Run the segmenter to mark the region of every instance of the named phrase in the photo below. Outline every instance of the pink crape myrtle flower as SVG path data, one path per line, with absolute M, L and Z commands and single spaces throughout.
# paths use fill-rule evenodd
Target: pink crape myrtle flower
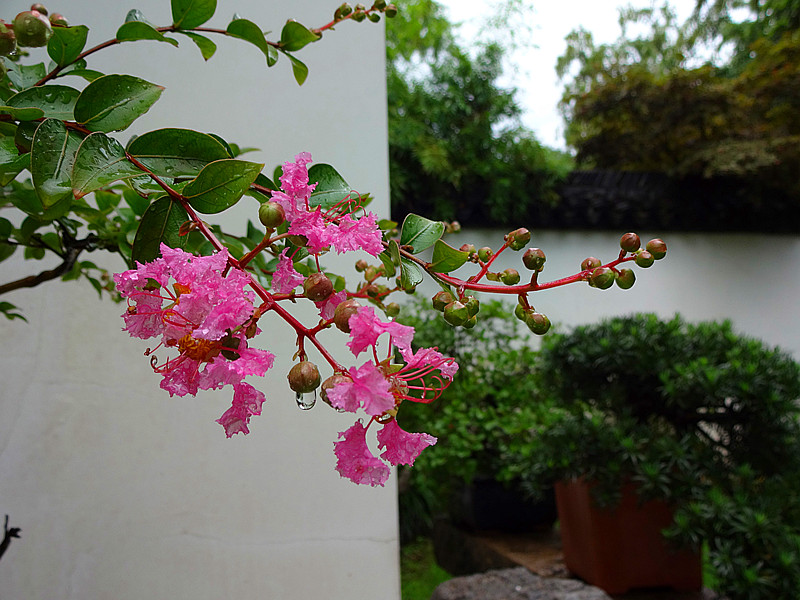
M 147 264 L 137 263 L 137 268 L 114 275 L 116 286 L 123 298 L 127 299 L 128 307 L 123 316 L 126 330 L 135 338 L 160 338 L 159 346 L 176 349 L 179 355 L 160 364 L 154 355 L 151 359 L 152 368 L 162 376 L 161 387 L 173 395 L 196 395 L 199 390 L 219 389 L 230 384 L 234 390 L 234 404 L 219 421 L 229 436 L 240 431 L 246 434 L 250 416 L 258 414 L 265 395 L 243 381 L 248 375 L 263 376 L 273 365 L 274 357 L 270 352 L 248 347 L 248 339 L 256 334 L 254 296 L 244 288 L 250 283 L 249 275 L 235 268 L 226 273 L 229 253 L 222 251 L 210 256 L 194 256 L 180 249 L 174 249 L 162 244 L 160 257 Z
M 426 447 L 433 445 L 437 442 L 437 438 L 426 433 L 407 433 L 400 427 L 394 418 L 384 425 L 377 435 L 379 448 L 386 448 L 380 456 L 393 465 L 405 464 L 411 465 Z
M 303 283 L 305 279 L 303 275 L 297 272 L 294 268 L 292 259 L 287 255 L 288 249 L 281 253 L 275 273 L 273 274 L 271 287 L 274 293 L 291 293 L 295 288 Z
M 334 442 L 334 453 L 338 459 L 336 469 L 342 477 L 349 479 L 355 483 L 374 486 L 383 486 L 390 476 L 390 469 L 384 462 L 374 456 L 369 449 L 366 440 L 366 427 L 358 420 L 353 426 L 343 432 L 339 433 L 340 441 Z
M 385 449 L 381 457 L 390 464 L 412 464 L 425 447 L 435 444 L 437 439 L 425 433 L 407 433 L 400 428 L 394 418 L 400 404 L 405 400 L 416 402 L 429 402 L 437 398 L 449 384 L 459 367 L 454 359 L 443 356 L 436 348 L 420 348 L 415 352 L 411 345 L 415 329 L 397 323 L 380 321 L 371 307 L 361 307 L 349 318 L 350 334 L 349 349 L 357 356 L 367 349 L 372 348 L 372 360 L 366 362 L 356 369 L 351 367 L 340 381 L 325 393 L 333 407 L 346 412 L 362 410 L 372 418 L 367 427 L 374 422 L 382 423 L 383 427 L 378 433 L 379 448 Z M 359 483 L 375 484 L 373 479 L 363 476 L 367 464 L 373 472 L 380 460 L 370 452 L 365 440 L 365 429 L 359 422 L 356 429 L 351 428 L 339 434 L 345 441 L 336 443 L 338 461 L 336 468 L 340 475 Z M 385 334 L 389 335 L 388 354 L 386 360 L 379 360 L 378 339 Z M 358 444 L 359 452 L 340 453 L 338 444 Z M 399 350 L 406 364 L 392 364 L 395 348 Z
M 349 196 L 334 206 L 326 210 L 319 206 L 314 207 L 310 206 L 310 198 L 317 184 L 309 184 L 307 164 L 311 161 L 311 154 L 304 152 L 297 155 L 294 162 L 288 162 L 283 165 L 283 172 L 280 178 L 281 190 L 273 191 L 270 198 L 282 206 L 289 224 L 288 234 L 305 236 L 307 241 L 306 246 L 311 254 L 316 254 L 330 247 L 340 253 L 356 250 L 364 250 L 375 257 L 383 251 L 382 236 L 375 215 L 367 213 L 359 219 L 354 219 L 349 212 L 354 202 Z

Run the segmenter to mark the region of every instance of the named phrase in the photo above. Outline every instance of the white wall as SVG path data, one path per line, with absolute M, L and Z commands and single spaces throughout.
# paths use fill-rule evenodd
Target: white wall
M 22 533 L 0 562 L 1 598 L 60 599 L 224 598 L 301 599 L 399 599 L 395 481 L 380 489 L 359 487 L 337 476 L 332 448 L 337 433 L 352 424 L 352 415 L 337 415 L 323 404 L 308 412 L 299 411 L 285 380 L 294 346 L 289 329 L 279 327 L 256 338 L 280 358 L 266 379 L 255 383 L 268 395 L 263 414 L 251 421 L 251 435 L 228 439 L 215 421 L 230 404 L 229 390 L 178 399 L 163 392 L 143 353 L 146 346 L 121 332 L 122 306 L 99 300 L 89 285 L 53 283 L 2 298 L 22 307 L 30 323 L 0 321 L 0 518 L 7 513 Z M 207 65 L 191 42 L 183 39 L 179 49 L 153 42 L 123 45 L 89 63 L 101 70 L 121 62 L 121 70 L 167 86 L 162 98 L 143 119 L 119 138 L 168 125 L 215 132 L 232 141 L 264 150 L 249 157 L 272 167 L 307 149 L 318 162 L 332 162 L 355 188 L 375 194 L 375 209 L 386 215 L 388 192 L 383 25 L 345 23 L 299 54 L 311 69 L 307 83 L 299 88 L 285 59 L 268 71 L 262 54 L 247 43 L 215 37 L 220 49 Z M 291 1 L 221 0 L 212 26 L 224 28 L 235 11 L 277 33 L 288 16 L 314 27 L 326 23 L 339 2 L 324 0 Z M 130 7 L 137 6 L 156 25 L 170 22 L 169 0 L 139 0 L 133 4 L 92 0 L 52 1 L 51 10 L 64 13 L 71 22 L 93 25 L 90 44 L 111 37 Z M 31 272 L 21 260 L 0 264 L 0 282 Z M 3 2 L 3 16 L 10 19 L 30 1 Z M 245 199 L 239 217 L 254 216 L 254 204 Z
M 607 290 L 593 289 L 583 282 L 532 294 L 531 300 L 538 310 L 546 314 L 556 327 L 563 329 L 570 325 L 593 322 L 601 318 L 638 312 L 654 312 L 667 319 L 677 312 L 690 321 L 731 319 L 738 332 L 762 339 L 770 346 L 780 346 L 800 361 L 800 321 L 797 310 L 800 287 L 797 271 L 800 260 L 800 236 L 731 234 L 697 234 L 639 231 L 643 243 L 654 237 L 662 237 L 668 245 L 667 257 L 646 270 L 634 266 L 637 278 L 634 288 L 624 291 L 615 286 Z M 596 256 L 605 262 L 615 259 L 619 251 L 619 236 L 625 232 L 569 232 L 537 231 L 531 227 L 533 234 L 529 247 L 542 247 L 548 258 L 539 282 L 556 280 L 579 272 L 581 260 L 589 256 Z M 505 230 L 467 230 L 451 237 L 448 242 L 456 247 L 468 242 L 480 246 L 500 247 Z M 521 253 L 506 250 L 495 262 L 496 270 L 512 267 L 518 269 L 523 277 L 527 273 L 521 263 Z M 461 268 L 467 275 L 469 265 Z

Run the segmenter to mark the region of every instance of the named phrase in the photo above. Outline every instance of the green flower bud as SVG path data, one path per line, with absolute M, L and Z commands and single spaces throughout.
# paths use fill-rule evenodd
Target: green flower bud
M 369 266 L 366 260 L 363 259 L 359 259 L 355 264 L 355 268 L 357 272 L 364 272 L 367 268 Z
M 353 21 L 357 22 L 361 22 L 364 21 L 367 15 L 364 11 L 357 8 L 351 17 Z
M 474 328 L 477 324 L 477 317 L 475 316 L 471 316 L 462 326 L 466 329 L 470 329 Z
M 664 241 L 658 238 L 656 238 L 649 241 L 646 246 L 646 250 L 652 254 L 655 260 L 659 260 L 665 257 L 667 251 L 667 247 Z
M 482 262 L 486 262 L 493 256 L 493 252 L 491 248 L 487 247 L 483 247 L 477 250 L 477 254 L 478 252 L 478 257 Z
M 372 6 L 374 10 L 375 9 L 381 11 L 385 9 L 387 4 L 385 0 L 375 0 Z
M 349 299 L 342 302 L 336 307 L 333 320 L 336 328 L 345 333 L 350 333 L 349 318 L 362 306 L 356 299 Z
M 602 261 L 595 257 L 588 257 L 582 261 L 581 266 L 581 271 L 592 271 L 602 265 Z
M 398 316 L 400 312 L 400 305 L 394 302 L 385 305 L 385 312 L 388 317 L 394 318 Z
M 443 311 L 445 321 L 454 326 L 462 326 L 470 317 L 467 308 L 462 302 L 456 300 L 448 304 Z
M 28 11 L 19 13 L 15 18 L 13 26 L 18 46 L 29 47 L 41 47 L 46 45 L 52 33 L 51 25 L 48 19 L 38 11 Z
M 323 301 L 329 297 L 334 293 L 333 282 L 323 273 L 318 272 L 310 274 L 303 284 L 304 292 L 307 298 L 315 302 Z
M 546 258 L 544 251 L 539 248 L 531 248 L 526 250 L 522 257 L 523 263 L 527 269 L 534 271 L 542 271 Z
M 530 231 L 524 228 L 519 228 L 509 233 L 507 237 L 509 248 L 516 251 L 522 250 L 530 241 L 531 235 Z
M 436 293 L 432 298 L 432 304 L 434 309 L 439 311 L 443 311 L 447 305 L 454 301 L 455 297 L 448 291 L 443 290 Z
M 348 3 L 344 3 L 337 8 L 334 14 L 334 20 L 340 20 L 346 17 L 352 13 L 352 8 Z
M 650 267 L 653 263 L 655 259 L 653 255 L 649 251 L 645 250 L 639 250 L 636 254 L 634 261 L 639 267 L 646 268 Z
M 36 11 L 40 13 L 45 16 L 49 15 L 48 14 L 48 11 L 44 5 L 40 3 L 34 3 L 31 7 L 30 11 Z
M 384 13 L 387 18 L 393 18 L 397 15 L 398 11 L 397 7 L 393 4 L 388 4 L 385 9 Z
M 467 252 L 468 254 L 472 255 L 476 253 L 476 249 L 474 245 L 472 244 L 464 244 L 458 249 L 463 252 Z
M 543 335 L 549 331 L 551 324 L 549 318 L 544 314 L 536 312 L 533 312 L 528 314 L 525 320 L 526 324 L 530 330 L 532 332 L 537 335 Z
M 639 249 L 641 245 L 641 241 L 639 237 L 636 233 L 630 232 L 623 235 L 620 240 L 620 245 L 621 249 L 627 252 L 633 253 Z
M 522 321 L 525 321 L 527 316 L 528 312 L 520 303 L 515 306 L 514 314 L 516 318 Z
M 308 361 L 301 361 L 292 367 L 287 377 L 291 389 L 297 393 L 310 393 L 319 387 L 321 380 L 320 374 L 316 365 Z
M 508 268 L 501 272 L 499 276 L 501 282 L 506 285 L 517 285 L 520 281 L 520 276 L 518 271 L 512 268 Z
M 5 56 L 12 54 L 16 49 L 16 37 L 13 28 L 0 20 L 0 55 Z
M 58 13 L 54 13 L 48 17 L 52 25 L 57 26 L 63 26 L 65 27 L 69 25 L 68 21 L 62 14 Z
M 258 213 L 260 222 L 267 228 L 274 229 L 280 226 L 285 220 L 285 210 L 281 205 L 273 201 L 269 201 L 260 205 Z
M 367 17 L 371 22 L 376 23 L 380 21 L 380 14 L 375 12 L 370 12 L 372 13 L 368 13 Z
M 615 273 L 611 268 L 605 267 L 599 267 L 592 272 L 589 280 L 591 285 L 600 289 L 607 289 L 612 286 L 616 277 Z
M 629 269 L 621 269 L 616 279 L 616 285 L 622 289 L 630 289 L 634 285 L 635 281 L 635 274 L 633 270 Z
M 463 299 L 463 301 L 468 310 L 470 317 L 477 315 L 480 309 L 480 303 L 478 299 L 474 296 L 468 296 Z

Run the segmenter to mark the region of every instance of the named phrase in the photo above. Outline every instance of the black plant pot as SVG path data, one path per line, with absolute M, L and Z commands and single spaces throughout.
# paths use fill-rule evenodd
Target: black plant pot
M 474 480 L 471 485 L 465 486 L 455 500 L 452 509 L 452 516 L 455 524 L 474 531 L 528 532 L 545 530 L 552 527 L 557 517 L 557 513 L 554 493 L 552 489 L 546 490 L 542 499 L 536 500 L 529 498 L 512 484 L 508 486 L 493 479 L 483 478 Z

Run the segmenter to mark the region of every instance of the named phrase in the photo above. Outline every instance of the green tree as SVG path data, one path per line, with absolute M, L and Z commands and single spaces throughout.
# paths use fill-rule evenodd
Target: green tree
M 522 126 L 514 89 L 499 84 L 506 50 L 494 42 L 479 44 L 473 53 L 461 47 L 454 37 L 454 27 L 444 16 L 441 6 L 431 0 L 417 0 L 404 5 L 399 17 L 387 23 L 389 130 L 392 206 L 395 217 L 402 218 L 406 212 L 424 212 L 440 219 L 504 224 L 524 217 L 534 202 L 555 202 L 555 187 L 570 168 L 569 157 L 540 145 L 532 133 Z

